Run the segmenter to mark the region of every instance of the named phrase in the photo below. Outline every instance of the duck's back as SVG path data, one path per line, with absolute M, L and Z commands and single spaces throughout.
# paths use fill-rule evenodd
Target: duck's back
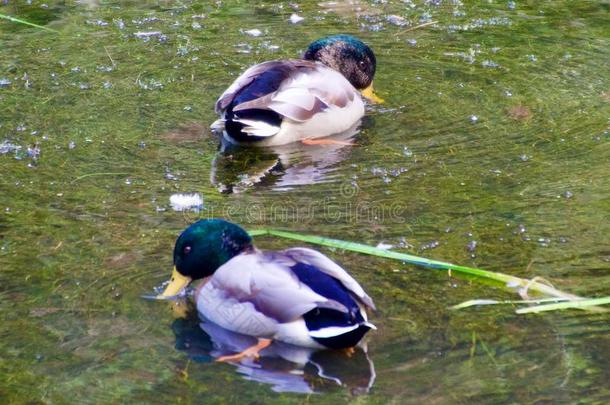
M 367 322 L 365 307 L 374 308 L 374 304 L 358 283 L 344 270 L 325 256 L 313 250 L 302 248 L 294 248 L 279 252 L 254 252 L 238 255 L 217 270 L 209 281 L 196 294 L 197 307 L 203 317 L 227 329 L 240 333 L 254 336 L 272 338 L 303 346 L 341 348 L 354 346 L 373 326 Z

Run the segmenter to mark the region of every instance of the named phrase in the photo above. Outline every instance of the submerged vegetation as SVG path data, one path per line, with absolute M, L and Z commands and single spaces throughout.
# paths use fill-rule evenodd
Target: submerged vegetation
M 522 316 L 521 312 L 589 306 L 606 309 L 610 282 L 608 160 L 610 101 L 608 5 L 604 2 L 422 1 L 273 2 L 173 0 L 153 1 L 8 1 L 0 2 L 0 13 L 21 22 L 0 19 L 0 370 L 3 376 L 0 395 L 5 403 L 44 402 L 302 402 L 311 399 L 299 392 L 322 392 L 314 399 L 325 404 L 358 400 L 366 402 L 503 403 L 563 402 L 604 403 L 608 397 L 609 313 L 577 310 Z M 201 217 L 222 217 L 252 230 L 261 229 L 257 246 L 274 250 L 313 242 L 356 277 L 380 308 L 370 319 L 379 328 L 368 338 L 368 358 L 357 352 L 352 362 L 323 352 L 305 365 L 268 357 L 248 368 L 214 364 L 215 343 L 192 313 L 178 320 L 166 303 L 141 300 L 164 281 L 172 263 L 171 250 L 179 230 Z M 297 57 L 316 38 L 335 33 L 354 34 L 369 44 L 377 56 L 375 88 L 387 103 L 370 107 L 352 146 L 219 151 L 219 141 L 209 133 L 215 99 L 247 66 L 266 60 Z M 323 378 L 313 365 L 327 362 L 348 371 L 338 381 Z M 557 290 L 589 300 L 546 301 Z M 292 377 L 285 385 L 270 384 L 263 377 Z M 421 264 L 444 271 L 414 271 Z M 531 293 L 517 301 L 514 290 Z

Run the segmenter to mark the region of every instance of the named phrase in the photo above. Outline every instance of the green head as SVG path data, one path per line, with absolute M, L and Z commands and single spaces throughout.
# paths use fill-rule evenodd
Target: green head
M 205 219 L 194 223 L 184 230 L 177 240 L 174 249 L 174 269 L 170 283 L 161 296 L 174 296 L 193 280 L 204 278 L 210 276 L 221 266 L 240 253 L 252 247 L 252 239 L 246 231 L 240 227 L 227 221 L 219 219 Z
M 363 90 L 371 86 L 376 69 L 376 59 L 374 53 L 368 46 L 358 39 L 352 36 L 343 34 L 325 37 L 311 43 L 303 56 L 304 59 L 318 61 L 340 72 L 356 89 Z

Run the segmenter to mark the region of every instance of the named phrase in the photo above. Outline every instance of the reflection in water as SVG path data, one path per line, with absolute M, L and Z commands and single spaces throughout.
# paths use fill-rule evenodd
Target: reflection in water
M 266 184 L 277 190 L 289 190 L 297 186 L 317 183 L 328 181 L 337 164 L 346 158 L 359 128 L 359 123 L 347 131 L 324 139 L 337 141 L 337 144 L 321 145 L 307 145 L 300 143 L 268 147 L 246 147 L 234 145 L 222 139 L 220 149 L 212 164 L 210 181 L 219 191 L 227 193 L 238 193 L 260 184 Z
M 338 386 L 345 387 L 354 395 L 368 393 L 375 379 L 374 367 L 366 352 L 366 346 L 357 347 L 353 353 L 331 350 L 318 350 L 294 346 L 275 341 L 272 345 L 261 351 L 259 360 L 246 360 L 236 365 L 238 371 L 245 379 L 271 385 L 272 389 L 277 392 L 311 393 L 328 391 Z M 256 343 L 256 338 L 231 332 L 207 321 L 200 322 L 195 319 L 180 318 L 173 321 L 172 328 L 176 338 L 176 348 L 187 353 L 192 360 L 201 363 L 211 362 L 218 357 L 239 352 Z

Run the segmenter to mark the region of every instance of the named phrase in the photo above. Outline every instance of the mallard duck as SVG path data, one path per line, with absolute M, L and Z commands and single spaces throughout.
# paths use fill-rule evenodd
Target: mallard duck
M 239 226 L 221 219 L 203 219 L 189 226 L 177 239 L 174 250 L 174 268 L 170 282 L 159 298 L 175 296 L 194 280 L 203 279 L 203 283 L 194 294 L 198 312 L 206 319 L 228 330 L 258 338 L 258 343 L 238 354 L 219 358 L 220 361 L 235 361 L 247 356 L 258 356 L 258 352 L 276 340 L 295 345 L 313 348 L 332 348 L 337 349 L 354 347 L 374 325 L 368 322 L 366 308 L 375 309 L 374 303 L 354 278 L 326 256 L 314 250 L 306 248 L 293 248 L 281 251 L 261 251 L 254 247 L 250 235 Z
M 332 140 L 314 140 L 346 131 L 357 124 L 364 114 L 364 104 L 360 94 L 373 102 L 383 102 L 374 94 L 372 85 L 376 67 L 376 59 L 372 50 L 357 38 L 347 35 L 334 35 L 317 40 L 310 44 L 302 59 L 270 61 L 250 67 L 220 96 L 215 105 L 215 110 L 221 117 L 210 126 L 221 133 L 231 143 L 261 146 L 280 145 L 300 141 L 307 143 L 332 143 Z

